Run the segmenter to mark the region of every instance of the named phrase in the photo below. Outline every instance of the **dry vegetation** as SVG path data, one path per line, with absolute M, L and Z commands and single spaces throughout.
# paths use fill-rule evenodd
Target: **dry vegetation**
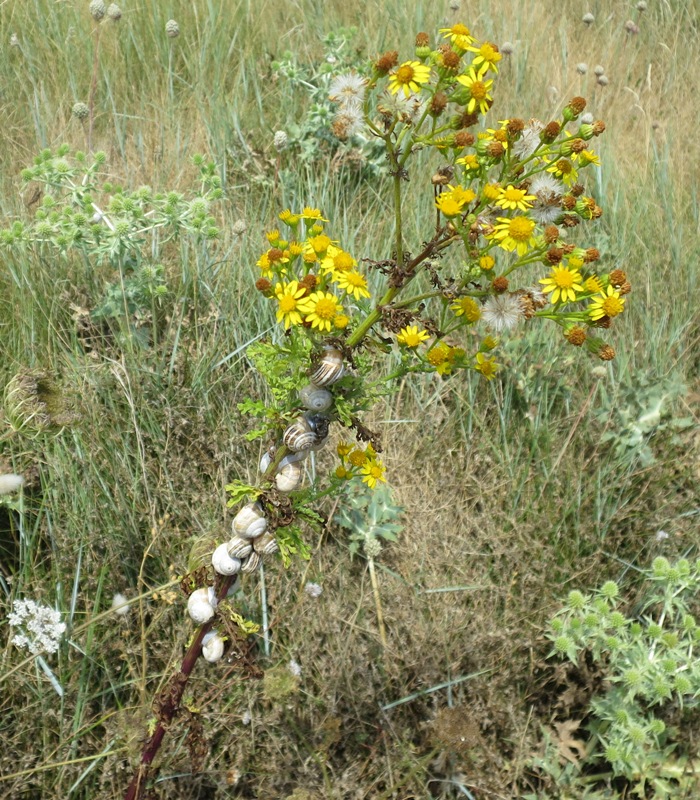
M 102 34 L 93 147 L 105 150 L 112 179 L 130 187 L 176 188 L 191 185 L 191 155 L 206 151 L 221 167 L 226 189 L 216 267 L 204 276 L 208 291 L 186 305 L 173 297 L 160 345 L 148 350 L 121 349 L 110 337 L 86 342 L 83 311 L 95 307 L 104 279 L 76 261 L 0 254 L 0 386 L 22 369 L 52 372 L 80 415 L 78 423 L 55 436 L 0 436 L 0 471 L 21 472 L 28 480 L 20 513 L 0 511 L 0 617 L 17 597 L 33 597 L 60 608 L 71 625 L 68 644 L 49 662 L 65 693 L 60 700 L 42 671 L 8 643 L 0 662 L 0 791 L 9 798 L 120 798 L 151 716 L 150 701 L 176 666 L 190 631 L 176 584 L 144 599 L 119 620 L 108 612 L 113 593 L 146 594 L 186 571 L 192 541 L 229 523 L 223 488 L 233 477 L 253 478 L 259 451 L 246 441 L 236 402 L 262 391 L 241 349 L 270 325 L 252 295 L 251 278 L 264 231 L 280 205 L 320 205 L 360 256 L 375 255 L 391 233 L 381 178 L 368 185 L 331 172 L 325 162 L 296 176 L 291 161 L 276 185 L 272 134 L 305 112 L 271 76 L 270 61 L 289 48 L 303 60 L 318 58 L 320 34 L 354 24 L 360 59 L 399 44 L 409 54 L 414 31 L 434 31 L 445 18 L 465 20 L 485 39 L 514 42 L 514 52 L 502 65 L 495 120 L 510 114 L 547 119 L 574 94 L 585 94 L 609 128 L 601 147 L 604 163 L 596 193 L 605 213 L 590 242 L 627 270 L 635 290 L 613 340 L 619 356 L 602 379 L 592 376 L 593 362 L 543 331 L 510 343 L 499 381 L 423 379 L 402 385 L 372 419 L 384 434 L 386 464 L 405 528 L 378 558 L 381 599 L 390 642 L 382 648 L 366 562 L 348 555 L 347 532 L 332 523 L 314 543 L 312 561 L 266 570 L 268 608 L 273 622 L 271 656 L 254 650 L 254 662 L 269 674 L 262 682 L 236 663 L 200 664 L 188 691 L 191 711 L 168 732 L 154 798 L 484 798 L 517 798 L 527 791 L 552 791 L 538 783 L 527 763 L 540 747 L 542 727 L 582 716 L 601 676 L 564 673 L 548 660 L 543 624 L 570 588 L 595 586 L 608 576 L 634 584 L 630 565 L 646 566 L 654 555 L 692 552 L 697 545 L 700 468 L 698 294 L 699 219 L 697 121 L 700 38 L 697 10 L 690 0 L 650 0 L 645 15 L 628 2 L 463 2 L 458 14 L 439 2 L 181 1 L 138 4 L 124 0 L 122 21 Z M 21 194 L 18 173 L 43 146 L 85 147 L 85 131 L 70 109 L 89 94 L 93 47 L 87 1 L 13 0 L 0 4 L 0 107 L 4 121 L 0 165 L 1 228 L 32 214 L 32 193 Z M 648 438 L 655 460 L 647 465 L 602 440 L 603 432 L 624 434 L 623 416 L 635 396 L 672 378 L 684 386 L 664 408 L 670 418 L 691 416 L 696 424 L 675 437 L 664 428 Z M 409 187 L 418 199 L 411 217 L 418 243 L 431 198 L 417 179 Z M 246 582 L 242 613 L 259 620 L 262 606 L 256 579 Z M 697 757 L 698 718 L 687 721 L 680 737 Z M 202 769 L 195 771 L 187 744 L 199 749 L 199 722 L 207 743 Z M 290 684 L 279 671 L 292 657 L 302 665 L 301 680 Z M 178 19 L 182 35 L 170 41 L 163 32 L 167 18 Z M 604 64 L 610 85 L 596 87 L 592 68 Z M 308 579 L 324 587 L 317 600 L 302 591 Z M 229 232 L 240 217 L 249 224 L 242 239 Z M 636 36 L 622 29 L 628 17 L 640 25 Z M 588 9 L 597 17 L 589 28 L 580 19 Z M 577 74 L 576 63 L 588 62 L 588 75 Z

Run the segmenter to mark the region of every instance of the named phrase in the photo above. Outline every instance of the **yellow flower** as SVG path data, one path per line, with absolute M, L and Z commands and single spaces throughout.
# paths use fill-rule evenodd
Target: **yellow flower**
M 600 159 L 598 155 L 594 152 L 589 150 L 585 150 L 578 154 L 582 167 L 592 163 L 596 165 L 596 166 L 600 166 Z
M 310 322 L 313 328 L 330 332 L 334 320 L 342 311 L 342 307 L 336 297 L 331 293 L 320 291 L 312 293 L 308 298 L 308 307 L 305 311 L 305 321 Z
M 436 368 L 439 375 L 450 374 L 452 368 L 452 363 L 451 359 L 452 353 L 452 349 L 442 341 L 436 345 L 427 353 L 426 357 L 429 363 Z
M 473 113 L 477 108 L 481 114 L 485 114 L 488 110 L 492 98 L 489 92 L 493 84 L 493 80 L 484 80 L 488 67 L 483 66 L 477 71 L 472 67 L 467 74 L 463 75 L 457 77 L 457 81 L 469 89 L 470 93 L 470 99 L 467 104 L 466 109 L 468 113 Z
M 404 345 L 409 348 L 416 348 L 430 337 L 428 333 L 425 329 L 419 331 L 418 326 L 407 326 L 402 329 L 397 336 L 397 342 Z
M 280 233 L 278 229 L 274 229 L 267 232 L 265 235 L 268 240 L 272 246 L 276 244 L 280 237 Z
M 496 363 L 494 358 L 490 358 L 480 351 L 476 356 L 476 361 L 475 370 L 481 373 L 488 380 L 492 380 L 495 376 L 500 366 Z
M 479 260 L 479 264 L 480 268 L 484 271 L 488 271 L 493 269 L 495 265 L 495 259 L 489 255 L 484 255 Z
M 497 73 L 498 69 L 496 65 L 502 58 L 501 54 L 498 50 L 496 46 L 488 42 L 486 42 L 479 47 L 473 46 L 467 47 L 467 50 L 478 54 L 472 61 L 473 66 L 478 67 L 481 65 L 485 65 L 494 72 Z
M 464 166 L 466 170 L 478 170 L 480 165 L 477 156 L 473 154 L 468 154 L 468 155 L 461 157 L 456 160 L 456 163 Z
M 612 285 L 608 285 L 607 290 L 602 292 L 599 296 L 594 297 L 588 309 L 591 319 L 598 320 L 605 316 L 613 318 L 623 312 L 624 308 L 625 299 L 621 297 L 619 292 Z
M 495 201 L 501 196 L 502 188 L 499 183 L 486 183 L 483 188 L 482 193 L 485 199 L 489 201 Z
M 576 182 L 578 173 L 572 162 L 567 159 L 563 158 L 557 161 L 551 166 L 547 168 L 547 171 L 551 173 L 556 177 L 561 180 L 567 185 L 571 185 Z
M 347 315 L 343 314 L 338 314 L 333 320 L 334 327 L 340 330 L 345 329 L 349 323 L 350 319 Z
M 271 275 L 272 271 L 267 253 L 263 253 L 255 264 L 260 267 L 262 274 L 267 277 Z
M 308 312 L 308 302 L 304 296 L 306 292 L 305 287 L 299 285 L 298 281 L 294 280 L 285 284 L 277 283 L 275 287 L 275 295 L 279 304 L 276 315 L 277 321 L 283 323 L 285 329 L 289 329 L 293 325 L 300 325 L 302 322 L 302 315 Z
M 533 234 L 536 223 L 532 220 L 524 216 L 517 216 L 512 218 L 498 218 L 499 224 L 495 226 L 494 232 L 491 237 L 496 239 L 500 247 L 509 252 L 516 250 L 519 257 L 523 255 L 532 247 L 537 243 Z
M 458 23 L 450 27 L 439 29 L 440 33 L 444 34 L 445 38 L 449 38 L 452 44 L 463 51 L 466 51 L 474 41 L 469 29 L 465 25 Z
M 341 480 L 348 479 L 352 478 L 352 474 L 345 466 L 341 465 L 336 468 L 335 472 L 335 476 Z
M 322 213 L 318 208 L 308 207 L 304 207 L 302 212 L 301 217 L 306 220 L 315 220 L 325 222 L 329 221 L 322 217 Z
M 300 216 L 292 213 L 290 209 L 284 209 L 278 216 L 281 221 L 291 227 L 296 227 L 300 219 Z
M 598 292 L 602 292 L 603 287 L 599 279 L 596 275 L 592 275 L 585 280 L 583 284 L 584 290 L 586 292 L 594 293 Z
M 487 352 L 496 348 L 499 340 L 489 335 L 488 335 L 482 340 L 481 347 L 482 351 Z
M 464 315 L 466 320 L 470 323 L 478 321 L 481 316 L 481 310 L 479 305 L 472 297 L 462 297 L 450 306 L 457 316 Z
M 289 245 L 289 251 L 290 257 L 296 257 L 300 255 L 303 251 L 303 246 L 298 242 L 292 241 Z
M 470 189 L 465 189 L 460 186 L 450 186 L 436 198 L 436 206 L 443 215 L 448 218 L 455 217 L 461 214 L 464 206 L 474 200 L 476 196 L 474 192 Z
M 330 245 L 321 263 L 321 268 L 324 274 L 330 274 L 336 279 L 344 272 L 352 269 L 357 266 L 356 260 L 348 253 L 337 247 Z
M 353 445 L 348 443 L 340 442 L 337 445 L 337 453 L 342 460 L 351 453 L 353 449 Z
M 501 189 L 496 205 L 504 209 L 511 210 L 518 210 L 525 211 L 532 206 L 532 202 L 537 198 L 533 195 L 528 195 L 526 190 L 518 189 L 511 184 L 506 187 Z
M 459 186 L 448 185 L 445 193 L 451 195 L 455 201 L 462 205 L 472 202 L 476 197 L 475 193 L 470 189 Z
M 561 302 L 574 302 L 576 299 L 576 292 L 583 292 L 582 277 L 579 271 L 575 269 L 571 269 L 565 266 L 553 266 L 549 277 L 538 280 L 543 287 L 542 291 L 546 294 L 552 293 L 551 302 L 555 304 L 561 300 Z
M 349 270 L 340 273 L 336 280 L 339 288 L 344 290 L 349 295 L 353 296 L 355 300 L 359 300 L 363 297 L 370 298 L 370 293 L 367 287 L 367 281 L 365 277 L 355 270 Z
M 368 461 L 361 470 L 362 477 L 362 481 L 368 485 L 373 490 L 376 486 L 378 481 L 386 482 L 384 475 L 385 469 L 382 463 L 378 460 L 368 460 Z
M 320 256 L 323 255 L 331 244 L 331 240 L 326 234 L 321 234 L 309 239 L 308 242 L 310 246 L 316 254 Z
M 361 467 L 367 462 L 368 458 L 365 452 L 361 450 L 357 449 L 352 451 L 349 455 L 348 459 L 351 464 L 355 467 Z
M 393 94 L 397 94 L 401 89 L 407 99 L 412 92 L 416 93 L 420 91 L 420 85 L 428 83 L 430 79 L 430 67 L 422 64 L 416 60 L 402 63 L 389 77 L 389 91 Z

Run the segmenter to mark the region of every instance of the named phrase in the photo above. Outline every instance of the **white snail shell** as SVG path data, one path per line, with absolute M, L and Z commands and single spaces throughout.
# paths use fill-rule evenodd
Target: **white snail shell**
M 312 369 L 309 375 L 310 381 L 318 387 L 325 387 L 339 380 L 343 377 L 345 370 L 342 353 L 339 349 L 332 347 L 326 347 L 323 355 L 316 365 Z
M 301 484 L 303 476 L 303 467 L 300 461 L 294 461 L 281 465 L 275 477 L 275 481 L 277 488 L 280 492 L 287 493 L 291 492 L 297 489 Z
M 253 546 L 254 552 L 260 555 L 271 555 L 277 553 L 279 550 L 279 546 L 273 533 L 269 532 L 253 541 Z
M 235 536 L 227 544 L 227 551 L 229 556 L 238 560 L 242 560 L 248 556 L 252 549 L 251 541 Z
M 304 407 L 312 411 L 319 412 L 323 412 L 330 408 L 333 402 L 333 396 L 329 391 L 311 383 L 304 387 L 299 391 L 299 395 L 301 403 Z
M 214 569 L 218 574 L 230 576 L 240 572 L 241 562 L 238 557 L 231 557 L 228 550 L 228 543 L 224 543 L 216 548 L 212 556 L 212 565 Z
M 304 460 L 307 456 L 306 450 L 294 453 L 290 453 L 282 459 L 278 467 L 279 472 L 283 466 L 290 463 Z M 259 471 L 262 473 L 266 472 L 272 460 L 272 455 L 268 450 L 262 457 L 259 466 Z
M 318 437 L 313 427 L 305 417 L 301 417 L 289 426 L 285 431 L 283 435 L 283 443 L 291 450 L 295 452 L 308 450 L 318 443 Z
M 210 631 L 203 637 L 202 648 L 202 655 L 207 662 L 214 663 L 222 658 L 224 651 L 224 641 L 216 631 Z
M 253 550 L 243 563 L 241 569 L 241 573 L 252 573 L 258 570 L 261 561 L 261 556 Z
M 237 514 L 233 521 L 232 528 L 235 535 L 245 539 L 252 539 L 263 534 L 267 528 L 267 520 L 259 503 L 247 503 Z
M 212 619 L 215 614 L 217 605 L 216 593 L 213 587 L 196 589 L 190 596 L 188 600 L 188 612 L 192 620 L 198 624 L 203 624 Z

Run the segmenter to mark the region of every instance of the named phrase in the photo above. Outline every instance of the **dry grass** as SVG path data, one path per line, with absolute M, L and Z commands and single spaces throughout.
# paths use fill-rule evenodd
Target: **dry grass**
M 495 119 L 553 115 L 572 94 L 584 93 L 608 126 L 597 195 L 606 211 L 592 243 L 629 271 L 635 291 L 614 339 L 620 356 L 609 376 L 597 383 L 583 354 L 572 355 L 545 333 L 532 334 L 509 347 L 502 383 L 424 380 L 404 385 L 375 412 L 396 501 L 405 508 L 404 531 L 377 559 L 389 648 L 382 649 L 366 562 L 348 555 L 346 532 L 333 524 L 314 541 L 311 563 L 267 569 L 268 603 L 273 625 L 271 658 L 256 657 L 265 671 L 296 659 L 303 668 L 300 684 L 283 699 L 266 699 L 263 685 L 229 663 L 198 668 L 188 694 L 211 747 L 203 772 L 194 775 L 185 737 L 193 722 L 188 715 L 169 732 L 155 789 L 163 798 L 458 798 L 515 798 L 531 785 L 526 762 L 540 743 L 540 727 L 557 715 L 558 685 L 542 627 L 568 589 L 623 576 L 658 553 L 688 552 L 697 543 L 697 482 L 700 477 L 698 430 L 653 439 L 654 466 L 619 460 L 601 438 L 600 407 L 611 410 L 606 424 L 615 427 L 620 389 L 677 375 L 689 387 L 673 413 L 698 416 L 698 211 L 696 164 L 700 159 L 696 122 L 700 34 L 692 2 L 651 2 L 634 38 L 621 29 L 635 4 L 593 2 L 596 24 L 583 26 L 579 2 L 464 2 L 459 15 L 483 37 L 516 45 L 502 69 Z M 434 29 L 453 13 L 435 3 L 249 2 L 175 2 L 124 6 L 122 22 L 102 32 L 94 147 L 105 149 L 114 179 L 128 186 L 183 187 L 191 180 L 190 155 L 207 151 L 221 165 L 226 184 L 222 241 L 211 293 L 188 316 L 174 307 L 158 351 L 136 353 L 83 345 L 70 304 L 92 308 L 104 278 L 72 262 L 9 256 L 0 269 L 0 383 L 24 367 L 54 371 L 79 408 L 80 424 L 56 437 L 0 439 L 0 472 L 10 468 L 29 476 L 20 517 L 0 512 L 1 610 L 17 595 L 55 602 L 73 623 L 70 642 L 50 664 L 65 691 L 60 701 L 41 671 L 7 643 L 2 662 L 0 788 L 9 798 L 116 798 L 122 795 L 151 715 L 149 700 L 175 669 L 190 631 L 179 594 L 145 598 L 119 623 L 106 613 L 114 591 L 145 595 L 185 571 L 192 541 L 228 525 L 223 486 L 234 477 L 252 478 L 259 450 L 246 442 L 235 403 L 262 390 L 239 349 L 268 325 L 250 306 L 250 279 L 264 229 L 280 205 L 320 204 L 360 255 L 374 255 L 391 234 L 381 184 L 348 186 L 324 166 L 275 190 L 272 184 L 272 132 L 302 112 L 271 77 L 270 62 L 287 48 L 313 60 L 320 53 L 319 33 L 354 24 L 365 56 L 400 44 L 409 53 L 414 31 Z M 30 214 L 14 176 L 43 146 L 85 147 L 85 131 L 69 114 L 89 94 L 93 38 L 86 4 L 19 0 L 0 4 L 0 106 L 5 122 L 0 161 L 0 208 L 9 220 Z M 260 619 L 260 589 L 252 579 L 240 599 L 242 614 Z M 408 216 L 418 242 L 429 199 L 418 200 Z M 162 32 L 170 15 L 178 20 L 183 34 L 172 42 Z M 239 217 L 247 218 L 250 232 L 238 241 L 228 231 Z M 321 582 L 324 593 L 315 601 L 302 591 L 306 580 Z M 595 87 L 592 68 L 604 64 L 610 86 Z M 697 729 L 689 724 L 682 737 L 697 749 Z M 672 535 L 664 544 L 653 537 L 661 527 Z M 576 63 L 588 62 L 589 75 L 578 76 Z M 387 710 L 382 707 L 415 694 L 415 698 Z M 14 32 L 21 47 L 5 47 Z

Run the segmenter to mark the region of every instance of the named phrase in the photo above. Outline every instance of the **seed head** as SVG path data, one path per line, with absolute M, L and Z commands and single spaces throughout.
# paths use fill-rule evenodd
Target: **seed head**
M 169 38 L 177 38 L 180 34 L 180 29 L 178 24 L 176 20 L 171 19 L 166 22 L 165 28 L 166 34 Z
M 381 74 L 387 74 L 398 62 L 398 51 L 387 51 L 379 57 L 375 63 L 375 69 Z
M 282 130 L 278 130 L 274 135 L 273 144 L 276 150 L 279 152 L 286 148 L 288 141 L 288 136 L 286 132 Z
M 624 24 L 624 28 L 627 33 L 631 35 L 635 35 L 639 33 L 639 26 L 632 20 L 627 20 Z
M 584 75 L 588 72 L 588 66 L 585 62 L 581 62 L 577 64 L 576 69 L 579 75 Z
M 239 219 L 233 223 L 232 229 L 232 233 L 237 236 L 242 236 L 247 229 L 247 225 L 244 219 Z
M 588 12 L 589 13 L 584 14 L 582 18 L 582 22 L 583 21 L 585 25 L 590 26 L 595 21 L 595 17 L 592 13 Z
M 614 359 L 616 354 L 614 348 L 611 346 L 606 344 L 601 347 L 598 355 L 601 360 L 606 361 L 610 361 Z
M 499 48 L 501 53 L 506 56 L 510 56 L 514 50 L 514 45 L 511 41 L 506 41 Z
M 23 476 L 11 473 L 9 474 L 0 474 L 0 495 L 10 494 L 19 490 L 23 485 L 25 481 Z
M 430 104 L 429 110 L 432 115 L 437 116 L 443 112 L 447 104 L 447 97 L 444 92 L 438 91 L 433 97 Z
M 101 21 L 104 17 L 106 13 L 106 8 L 105 3 L 101 0 L 91 0 L 89 5 L 89 9 L 90 13 L 95 21 Z
M 116 22 L 120 20 L 122 16 L 122 12 L 120 7 L 117 4 L 113 3 L 108 6 L 107 11 L 107 15 L 111 20 Z
M 84 102 L 78 102 L 73 105 L 72 112 L 73 116 L 82 121 L 89 117 L 89 108 Z
M 639 1 L 636 6 L 636 9 L 641 13 L 642 13 L 647 10 L 647 3 L 643 0 L 639 0 Z
M 607 76 L 603 74 L 598 77 L 597 82 L 599 86 L 604 87 L 608 85 L 609 83 Z
M 603 66 L 601 65 L 596 65 L 594 68 L 594 74 L 598 77 L 604 74 L 605 70 Z
M 498 276 L 492 281 L 492 285 L 495 292 L 500 294 L 508 290 L 509 284 L 507 277 L 502 276 Z
M 569 343 L 575 346 L 580 346 L 586 341 L 586 330 L 578 326 L 573 327 L 568 329 L 565 333 L 565 337 Z

